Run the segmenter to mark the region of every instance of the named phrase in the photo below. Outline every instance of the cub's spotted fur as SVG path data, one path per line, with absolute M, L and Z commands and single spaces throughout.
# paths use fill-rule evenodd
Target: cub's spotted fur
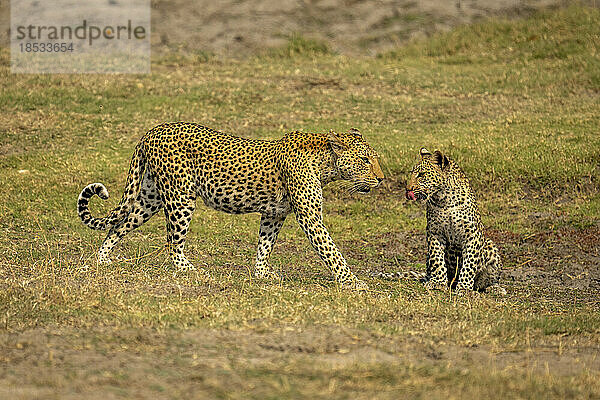
M 429 288 L 452 287 L 460 291 L 474 290 L 482 292 L 493 291 L 502 294 L 506 291 L 498 285 L 500 269 L 500 259 L 498 250 L 492 241 L 484 236 L 483 227 L 475 196 L 466 176 L 456 163 L 438 151 L 433 154 L 423 147 L 420 151 L 421 161 L 413 167 L 406 189 L 406 197 L 410 200 L 423 200 L 426 204 L 427 230 L 427 257 L 425 274 L 410 272 L 399 273 L 400 277 L 423 280 Z

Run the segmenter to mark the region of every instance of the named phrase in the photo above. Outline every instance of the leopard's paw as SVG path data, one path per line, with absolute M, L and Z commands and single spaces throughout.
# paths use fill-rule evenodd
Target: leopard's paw
M 184 262 L 180 262 L 176 267 L 179 272 L 186 272 L 193 271 L 197 271 L 197 269 L 193 264 L 186 260 Z
M 363 281 L 359 279 L 354 276 L 351 277 L 351 278 L 346 281 L 340 282 L 339 284 L 342 289 L 347 289 L 361 291 L 368 290 L 369 288 L 367 284 Z
M 430 280 L 431 281 L 426 282 L 425 284 L 425 288 L 430 291 L 445 291 L 449 290 L 447 285 L 443 283 Z
M 262 269 L 255 269 L 254 276 L 256 279 L 260 279 L 277 281 L 281 281 L 282 277 L 277 273 L 269 269 L 265 268 L 260 268 Z
M 367 290 L 369 289 L 368 285 L 363 281 L 359 279 L 355 279 L 353 287 L 354 290 L 362 291 Z
M 465 298 L 472 298 L 480 296 L 479 292 L 466 288 L 457 288 L 454 294 L 456 297 Z
M 100 265 L 109 265 L 113 263 L 112 259 L 107 256 L 105 256 L 99 255 L 97 259 L 97 264 Z
M 492 285 L 487 288 L 486 287 L 485 293 L 499 296 L 503 296 L 507 295 L 507 290 L 501 286 L 497 284 L 493 285 Z

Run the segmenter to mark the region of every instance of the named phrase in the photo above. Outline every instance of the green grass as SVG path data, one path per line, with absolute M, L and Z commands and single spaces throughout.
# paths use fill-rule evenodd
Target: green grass
M 287 44 L 280 48 L 271 50 L 269 54 L 276 58 L 312 57 L 323 55 L 332 54 L 333 52 L 327 43 L 316 39 L 307 38 L 300 34 L 295 33 L 287 37 Z
M 283 48 L 241 62 L 204 54 L 169 54 L 153 59 L 152 75 L 10 75 L 8 49 L 0 49 L 0 188 L 0 393 L 0 397 L 64 397 L 78 393 L 109 393 L 116 397 L 163 397 L 270 398 L 326 397 L 347 398 L 449 397 L 536 398 L 594 397 L 599 395 L 597 353 L 600 331 L 596 285 L 580 289 L 560 284 L 578 273 L 573 264 L 592 274 L 597 266 L 588 255 L 597 254 L 600 201 L 599 69 L 600 11 L 573 6 L 520 21 L 497 20 L 463 27 L 373 58 L 352 58 L 331 53 L 327 45 L 294 35 Z M 164 222 L 161 214 L 122 241 L 115 253 L 127 259 L 102 268 L 92 262 L 103 235 L 83 227 L 76 214 L 76 197 L 86 184 L 101 181 L 110 189 L 111 200 L 91 202 L 94 215 L 106 213 L 119 199 L 133 148 L 143 133 L 158 123 L 177 120 L 193 121 L 247 137 L 276 138 L 290 130 L 325 131 L 357 127 L 380 153 L 387 180 L 383 188 L 370 196 L 350 196 L 333 187 L 325 190 L 325 223 L 353 269 L 371 285 L 365 293 L 338 290 L 291 216 L 285 224 L 270 263 L 286 277 L 279 285 L 251 279 L 258 215 L 231 216 L 199 206 L 188 234 L 187 254 L 197 266 L 205 266 L 213 277 L 174 272 L 164 252 Z M 458 299 L 447 293 L 427 293 L 419 284 L 369 279 L 369 272 L 424 267 L 424 209 L 403 200 L 403 184 L 421 146 L 445 151 L 465 169 L 480 199 L 484 223 L 500 244 L 506 273 L 534 270 L 549 277 L 545 284 L 506 281 L 508 296 Z

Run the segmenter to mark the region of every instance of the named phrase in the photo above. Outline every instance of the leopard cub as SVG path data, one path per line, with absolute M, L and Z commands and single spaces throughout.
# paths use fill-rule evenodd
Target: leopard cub
M 410 200 L 420 200 L 426 202 L 427 231 L 427 254 L 425 282 L 428 288 L 455 288 L 460 292 L 469 291 L 506 293 L 505 289 L 499 286 L 500 260 L 498 249 L 491 240 L 485 237 L 482 223 L 475 196 L 466 176 L 457 164 L 439 151 L 432 153 L 423 147 L 420 151 L 421 161 L 413 167 L 406 189 L 406 198 Z

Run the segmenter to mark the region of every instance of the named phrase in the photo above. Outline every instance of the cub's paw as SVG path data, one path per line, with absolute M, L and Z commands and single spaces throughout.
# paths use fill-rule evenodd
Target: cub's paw
M 466 288 L 457 288 L 454 294 L 456 297 L 465 298 L 475 298 L 480 296 L 480 293 L 476 291 Z
M 447 291 L 449 287 L 445 284 L 440 282 L 436 282 L 431 280 L 425 283 L 425 288 L 430 291 Z

